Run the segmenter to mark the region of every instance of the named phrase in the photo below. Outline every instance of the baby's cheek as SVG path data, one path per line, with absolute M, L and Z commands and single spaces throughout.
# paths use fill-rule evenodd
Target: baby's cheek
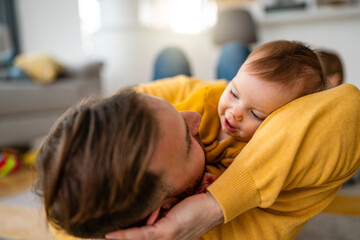
M 255 133 L 258 128 L 259 128 L 260 124 L 255 124 L 251 130 L 250 131 L 251 138 Z
M 218 106 L 219 110 L 220 108 L 224 108 L 226 104 L 229 100 L 227 94 L 224 92 L 221 96 L 219 100 Z
M 224 114 L 222 113 L 223 111 L 222 109 L 219 104 L 218 109 L 218 116 L 220 117 Z
M 225 111 L 227 107 L 225 103 L 226 102 L 220 101 L 219 100 L 218 111 L 219 116 L 224 115 L 225 113 Z

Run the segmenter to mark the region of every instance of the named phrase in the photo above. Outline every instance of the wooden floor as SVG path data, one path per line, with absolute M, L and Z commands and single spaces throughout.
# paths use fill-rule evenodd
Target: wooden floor
M 0 239 L 35 240 L 50 240 L 55 239 L 48 229 L 42 210 L 41 205 L 34 206 L 32 198 L 29 198 L 28 203 L 26 198 L 20 203 L 17 201 L 13 201 L 18 195 L 25 192 L 29 192 L 35 180 L 36 175 L 34 170 L 23 168 L 17 172 L 4 178 L 0 178 Z
M 21 192 L 31 188 L 34 181 L 35 181 L 36 175 L 34 170 L 30 168 L 25 168 L 25 167 L 12 174 L 2 178 L 0 178 L 0 198 L 3 198 L 8 197 L 15 194 L 21 193 Z
M 55 239 L 51 233 L 48 229 L 41 209 L 20 206 L 16 206 L 0 204 L 0 210 L 1 214 L 0 219 L 0 238 L 18 239 L 31 240 L 50 240 Z

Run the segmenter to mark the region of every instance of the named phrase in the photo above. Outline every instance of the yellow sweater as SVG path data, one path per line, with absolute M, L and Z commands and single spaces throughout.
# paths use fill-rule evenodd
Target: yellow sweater
M 241 152 L 227 170 L 208 189 L 221 205 L 225 218 L 225 223 L 209 231 L 200 239 L 294 239 L 306 222 L 319 213 L 331 202 L 340 188 L 342 183 L 352 176 L 360 166 L 360 91 L 352 85 L 346 84 L 331 90 L 303 97 L 294 101 L 279 109 L 269 116 L 259 128 L 252 139 Z M 192 96 L 188 110 L 196 110 L 203 114 L 201 102 L 204 96 L 204 92 L 196 97 Z M 217 121 L 203 115 L 203 121 L 210 121 L 201 125 L 199 131 L 206 126 L 210 129 L 217 129 Z M 178 103 L 177 110 L 186 109 L 186 104 L 180 108 Z M 178 81 L 174 81 L 172 86 L 175 90 Z M 218 103 L 210 102 L 204 106 Z M 158 93 L 165 90 L 161 88 Z
M 226 86 L 228 82 L 224 80 L 208 81 L 204 81 L 196 78 L 190 77 L 183 75 L 179 75 L 174 77 L 170 78 L 163 79 L 140 85 L 136 87 L 136 91 L 139 92 L 146 93 L 151 95 L 160 97 L 166 100 L 172 104 L 175 105 L 184 101 L 190 96 L 197 91 L 202 88 L 210 86 Z

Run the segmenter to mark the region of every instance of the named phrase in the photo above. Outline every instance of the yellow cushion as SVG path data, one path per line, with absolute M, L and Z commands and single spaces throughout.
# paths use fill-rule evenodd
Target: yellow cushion
M 55 80 L 58 75 L 63 71 L 63 66 L 58 62 L 51 57 L 47 55 L 43 54 L 23 54 L 16 57 L 14 62 L 15 66 L 21 69 L 30 77 L 37 83 L 49 83 Z

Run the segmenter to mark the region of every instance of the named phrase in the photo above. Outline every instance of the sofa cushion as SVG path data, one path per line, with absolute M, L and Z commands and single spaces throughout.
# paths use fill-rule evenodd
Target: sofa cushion
M 65 72 L 62 74 L 62 78 L 58 78 L 55 82 L 45 85 L 32 82 L 19 80 L 10 82 L 5 79 L 0 79 L 0 147 L 16 146 L 31 143 L 34 139 L 46 135 L 57 118 L 67 109 L 89 95 L 99 95 L 101 86 L 100 81 L 100 71 L 103 64 L 99 61 L 92 61 L 76 66 L 72 65 L 65 68 Z
M 77 81 L 72 78 L 70 79 L 60 79 L 53 83 L 48 85 L 40 85 L 29 82 L 0 82 L 0 116 L 4 114 L 8 115 L 13 114 L 48 110 L 67 107 L 76 103 L 83 94 L 81 94 L 82 88 L 86 81 Z

